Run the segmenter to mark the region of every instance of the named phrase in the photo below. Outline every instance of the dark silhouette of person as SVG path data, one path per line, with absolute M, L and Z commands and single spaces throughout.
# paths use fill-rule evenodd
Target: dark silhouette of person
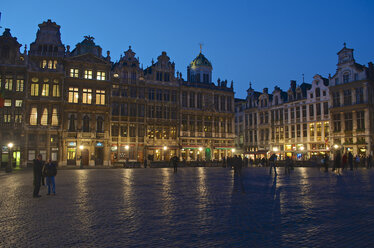
M 334 166 L 332 170 L 333 171 L 335 171 L 335 168 L 338 172 L 339 173 L 340 173 L 341 161 L 341 156 L 340 152 L 337 152 L 334 159 Z
M 174 173 L 178 172 L 177 171 L 177 170 L 179 159 L 177 156 L 174 156 L 172 159 L 173 169 L 174 167 Z
M 277 175 L 276 166 L 277 155 L 276 154 L 272 154 L 270 158 L 269 159 L 270 165 L 270 169 L 269 174 L 273 173 L 272 172 L 272 167 L 274 170 L 275 175 Z
M 41 184 L 42 174 L 42 170 L 44 165 L 44 161 L 42 161 L 42 156 L 40 153 L 37 157 L 37 159 L 34 159 L 33 164 L 33 183 L 34 187 L 33 196 L 35 198 L 41 197 L 41 195 L 39 195 L 39 192 Z
M 349 152 L 348 155 L 348 161 L 350 168 L 350 170 L 353 170 L 353 156 L 351 152 Z
M 325 172 L 328 172 L 329 159 L 329 155 L 328 157 L 327 153 L 325 153 L 323 161 L 323 164 L 325 168 Z

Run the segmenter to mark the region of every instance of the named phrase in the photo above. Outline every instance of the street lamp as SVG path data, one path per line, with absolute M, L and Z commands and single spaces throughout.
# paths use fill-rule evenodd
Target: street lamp
M 273 147 L 273 152 L 278 152 L 278 148 L 277 147 Z
M 339 145 L 335 144 L 333 145 L 334 149 L 338 149 L 339 147 Z
M 8 146 L 9 159 L 8 164 L 6 170 L 6 172 L 11 172 L 12 170 L 12 154 L 13 156 L 12 151 L 13 143 L 10 142 L 7 146 Z

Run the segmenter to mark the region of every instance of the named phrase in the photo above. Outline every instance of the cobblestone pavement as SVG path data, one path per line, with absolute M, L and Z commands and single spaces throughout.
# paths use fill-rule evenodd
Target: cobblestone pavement
M 46 196 L 46 187 L 41 188 L 42 197 L 37 199 L 32 198 L 32 170 L 25 170 L 7 174 L 0 172 L 0 247 L 7 247 L 374 247 L 374 170 L 344 171 L 341 176 L 331 172 L 325 173 L 314 168 L 296 168 L 290 176 L 286 176 L 281 168 L 277 177 L 270 176 L 267 168 L 253 168 L 243 169 L 242 177 L 234 176 L 233 171 L 225 168 L 180 168 L 176 174 L 170 168 L 158 169 L 106 169 L 60 170 L 56 178 L 56 196 Z

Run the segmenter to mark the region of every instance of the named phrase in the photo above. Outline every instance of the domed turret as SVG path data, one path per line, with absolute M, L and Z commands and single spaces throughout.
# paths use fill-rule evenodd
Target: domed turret
M 211 62 L 200 52 L 199 55 L 193 60 L 187 68 L 187 80 L 191 82 L 200 83 L 208 83 L 212 82 L 212 66 Z

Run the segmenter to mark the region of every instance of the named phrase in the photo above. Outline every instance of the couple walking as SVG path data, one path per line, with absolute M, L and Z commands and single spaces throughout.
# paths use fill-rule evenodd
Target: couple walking
M 43 177 L 46 177 L 46 182 L 48 187 L 48 191 L 47 195 L 50 195 L 51 191 L 55 196 L 55 177 L 57 173 L 57 168 L 55 164 L 49 159 L 47 164 L 42 160 L 42 156 L 40 153 L 35 160 L 34 158 L 33 171 L 33 175 L 34 177 L 33 182 L 34 186 L 33 197 L 35 198 L 42 197 L 39 194 L 41 183 Z

